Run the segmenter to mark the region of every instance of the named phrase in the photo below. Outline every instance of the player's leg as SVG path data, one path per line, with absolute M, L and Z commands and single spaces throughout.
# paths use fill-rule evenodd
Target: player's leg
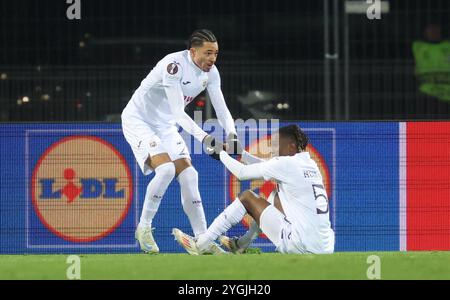
M 149 183 L 146 190 L 142 214 L 140 220 L 140 224 L 150 228 L 153 219 L 159 206 L 161 199 L 170 183 L 173 179 L 175 174 L 175 167 L 157 131 L 141 120 L 130 117 L 122 117 L 122 127 L 124 136 L 131 148 L 138 164 L 144 175 L 148 175 L 154 171 L 155 175 Z
M 174 228 L 172 233 L 183 248 L 189 253 L 193 255 L 198 255 L 211 252 L 211 245 L 215 245 L 214 241 L 221 235 L 242 220 L 246 212 L 245 208 L 237 197 L 213 222 L 204 234 L 200 235 L 197 240 L 184 233 L 178 229 Z
M 239 199 L 242 203 L 246 210 L 253 218 L 258 225 L 260 224 L 260 217 L 262 213 L 265 209 L 266 207 L 270 206 L 270 204 L 267 200 L 262 197 L 258 196 L 257 194 L 250 190 L 245 190 L 239 197 Z
M 238 254 L 244 253 L 245 251 L 250 245 L 262 232 L 257 224 L 253 219 L 250 224 L 249 228 L 245 234 L 240 237 L 236 237 L 220 236 L 219 239 L 220 245 L 224 247 L 227 250 L 233 253 Z
M 266 207 L 270 205 L 264 198 L 261 198 L 251 191 L 246 191 L 237 198 L 215 219 L 206 232 L 199 237 L 197 241 L 197 245 L 200 250 L 205 249 L 209 244 L 242 220 L 246 213 L 249 212 L 258 218 L 258 220 L 254 217 L 257 223 L 259 219 L 259 215 L 264 209 Z M 258 202 L 250 205 L 249 202 L 254 198 L 258 199 Z
M 232 237 L 222 236 L 219 238 L 220 244 L 230 251 L 237 254 L 242 253 L 248 248 L 253 241 L 257 239 L 257 238 L 262 232 L 258 224 L 255 220 L 252 220 L 248 230 L 245 234 L 240 237 Z M 274 190 L 267 200 L 270 204 L 274 205 L 280 212 L 284 214 L 284 213 L 278 194 Z M 250 197 L 253 197 L 255 195 L 250 194 Z
M 237 245 L 241 248 L 247 248 L 258 236 L 258 235 L 262 233 L 261 229 L 256 221 L 253 220 L 250 226 L 248 231 L 243 236 L 238 239 Z M 278 193 L 277 192 L 273 191 L 267 200 L 270 204 L 274 205 L 283 215 L 284 211 L 281 204 Z
M 177 179 L 180 185 L 181 200 L 184 211 L 188 217 L 194 233 L 196 236 L 206 231 L 206 219 L 198 187 L 198 174 L 192 165 L 189 150 L 182 136 L 178 132 L 177 127 L 173 127 L 167 129 L 162 136 L 164 140 L 164 145 L 168 152 L 170 158 L 174 163 L 176 171 Z
M 291 240 L 291 225 L 284 213 L 278 193 L 273 192 L 269 198 L 271 204 L 261 211 L 260 210 L 253 216 L 258 224 L 261 230 L 276 247 L 277 251 L 282 253 L 286 253 L 286 243 Z M 251 208 L 255 206 L 255 201 L 254 197 L 249 197 L 245 207 L 249 210 L 250 215 L 254 214 Z
M 196 242 L 195 242 L 187 235 L 176 229 L 173 231 L 175 236 L 182 246 L 191 254 L 195 254 L 197 255 L 207 251 L 211 244 L 221 235 L 227 231 L 233 226 L 240 222 L 248 211 L 259 224 L 259 217 L 266 207 L 271 206 L 264 198 L 257 196 L 253 191 L 245 191 L 228 206 L 213 222 L 204 234 L 199 236 Z
M 181 158 L 174 161 L 176 171 L 177 179 L 180 185 L 182 206 L 190 222 L 193 232 L 196 237 L 207 230 L 206 220 L 198 185 L 198 173 L 192 165 L 190 159 L 186 158 Z
M 249 190 L 241 194 L 239 198 L 246 210 L 253 218 L 255 222 L 262 231 L 277 247 L 278 250 L 282 243 L 283 231 L 287 226 L 286 218 L 282 212 L 282 207 L 277 193 L 272 193 L 268 201 Z M 235 245 L 239 247 L 239 244 Z
M 150 168 L 154 170 L 155 174 L 147 187 L 145 195 L 143 208 L 139 224 L 135 234 L 136 239 L 139 241 L 141 249 L 146 252 L 153 253 L 159 253 L 159 248 L 154 239 L 152 232 L 152 222 L 157 212 L 163 197 L 170 183 L 173 179 L 175 174 L 175 168 L 167 153 L 163 153 L 152 156 L 149 156 L 145 164 Z
M 304 245 L 292 231 L 292 225 L 287 218 L 284 212 L 279 196 L 277 192 L 272 192 L 269 198 L 270 205 L 266 206 L 262 211 L 259 206 L 261 201 L 255 194 L 249 193 L 245 194 L 241 200 L 249 213 L 255 220 L 259 227 L 262 231 L 276 247 L 276 250 L 281 253 L 305 253 L 305 250 L 299 245 Z
M 137 162 L 141 169 L 144 175 L 149 175 L 153 170 L 155 174 L 149 183 L 146 190 L 142 212 L 140 220 L 135 236 L 138 240 L 143 251 L 155 253 L 160 251 L 153 238 L 152 231 L 152 221 L 159 207 L 162 198 L 175 175 L 175 167 L 160 138 L 155 130 L 142 121 L 132 118 L 122 117 L 122 124 L 123 133 L 132 150 Z
M 139 158 L 138 163 L 146 176 L 153 170 L 155 175 L 150 181 L 147 186 L 144 198 L 144 202 L 139 224 L 136 230 L 135 237 L 139 241 L 141 249 L 146 252 L 153 253 L 158 253 L 159 249 L 153 237 L 152 230 L 152 222 L 157 212 L 163 197 L 168 187 L 175 175 L 175 167 L 168 154 L 164 148 L 160 139 L 155 135 L 149 138 L 143 138 L 139 147 L 139 152 L 144 154 L 135 156 Z M 141 161 L 146 153 L 144 162 Z
M 150 168 L 154 170 L 155 174 L 151 181 L 149 183 L 146 190 L 141 218 L 140 219 L 140 226 L 151 227 L 153 219 L 158 209 L 162 199 L 168 187 L 175 175 L 175 168 L 174 164 L 167 153 L 161 153 L 151 156 L 149 156 L 145 164 Z
M 180 186 L 182 206 L 184 211 L 188 217 L 195 236 L 199 236 L 207 230 L 207 225 L 204 211 L 198 187 L 198 174 L 192 165 L 188 149 L 183 139 L 177 131 L 171 131 L 167 136 L 166 140 L 168 141 L 167 149 L 170 149 L 169 154 L 175 165 L 177 177 Z M 226 252 L 215 243 L 211 243 L 208 248 L 202 253 L 195 253 L 198 254 L 222 254 Z M 178 241 L 182 244 L 183 236 L 185 241 L 192 238 L 179 230 L 174 230 L 173 233 Z

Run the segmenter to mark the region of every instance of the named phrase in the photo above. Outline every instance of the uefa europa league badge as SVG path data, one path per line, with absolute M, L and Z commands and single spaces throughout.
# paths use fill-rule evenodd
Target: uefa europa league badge
M 178 71 L 178 67 L 176 63 L 170 63 L 167 67 L 167 72 L 172 75 L 175 75 Z

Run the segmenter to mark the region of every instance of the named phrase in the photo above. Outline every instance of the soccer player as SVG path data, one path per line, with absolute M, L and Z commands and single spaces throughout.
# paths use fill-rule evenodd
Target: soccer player
M 144 175 L 148 175 L 154 171 L 155 175 L 148 185 L 146 190 L 142 213 L 135 235 L 140 244 L 142 251 L 150 253 L 158 253 L 159 249 L 153 237 L 152 230 L 152 222 L 167 188 L 176 175 L 180 185 L 182 206 L 189 220 L 195 236 L 199 236 L 207 230 L 206 220 L 198 187 L 198 174 L 192 165 L 189 153 L 184 140 L 178 132 L 176 124 L 180 125 L 184 130 L 206 145 L 206 150 L 214 159 L 219 159 L 219 153 L 225 146 L 206 133 L 185 113 L 184 108 L 200 93 L 206 88 L 221 125 L 227 134 L 227 143 L 233 146 L 236 151 L 241 147 L 237 138 L 234 121 L 226 105 L 221 89 L 221 81 L 218 69 L 215 65 L 218 54 L 218 46 L 217 39 L 211 31 L 204 29 L 193 31 L 188 41 L 188 50 L 172 53 L 160 60 L 136 90 L 121 115 L 123 132 Z
M 277 251 L 281 253 L 305 253 L 324 254 L 333 252 L 335 236 L 330 224 L 328 199 L 317 164 L 310 157 L 309 153 L 305 150 L 308 143 L 307 137 L 297 125 L 291 125 L 281 128 L 272 138 L 272 159 L 264 161 L 246 152 L 242 153 L 242 159 L 251 164 L 245 165 L 232 158 L 224 151 L 220 151 L 220 158 L 228 170 L 240 180 L 250 180 L 254 179 L 275 180 L 278 186 L 271 194 L 267 201 L 250 190 L 245 191 L 228 206 L 213 222 L 206 232 L 195 239 L 175 228 L 172 233 L 183 248 L 189 253 L 195 255 L 203 254 L 208 245 L 242 220 L 246 213 L 250 214 L 256 222 L 250 228 L 249 232 L 239 239 L 221 238 L 222 244 L 235 253 L 242 253 L 258 235 L 260 229 L 276 247 Z

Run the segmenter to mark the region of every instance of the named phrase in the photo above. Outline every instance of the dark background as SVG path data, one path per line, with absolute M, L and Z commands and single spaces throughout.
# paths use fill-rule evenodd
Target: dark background
M 221 73 L 223 92 L 234 118 L 243 118 L 269 116 L 284 119 L 312 120 L 405 119 L 449 119 L 450 103 L 419 93 L 417 79 L 414 73 L 413 41 L 424 39 L 424 30 L 429 23 L 441 26 L 443 39 L 448 39 L 450 4 L 449 0 L 390 0 L 390 13 L 382 14 L 382 20 L 368 20 L 365 14 L 345 15 L 343 0 L 287 0 L 167 1 L 129 0 L 125 1 L 81 0 L 81 20 L 68 20 L 66 16 L 67 5 L 65 0 L 17 1 L 0 1 L 0 121 L 86 121 L 115 120 L 139 84 L 156 62 L 168 53 L 184 49 L 184 41 L 195 28 L 210 28 L 219 40 L 220 53 L 217 65 Z M 260 114 L 249 111 L 241 98 L 255 90 L 273 93 L 269 100 L 273 107 L 262 105 L 267 110 Z M 198 97 L 206 102 L 194 101 L 187 110 L 207 110 L 208 100 Z M 337 53 L 336 59 L 325 59 L 327 40 L 330 46 L 330 54 Z M 275 109 L 279 103 L 290 105 L 283 109 Z M 329 38 L 325 37 L 328 19 Z

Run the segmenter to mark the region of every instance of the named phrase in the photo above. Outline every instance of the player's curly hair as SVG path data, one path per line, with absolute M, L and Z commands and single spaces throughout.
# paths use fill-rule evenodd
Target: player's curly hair
M 307 144 L 308 146 L 309 141 L 308 137 L 306 135 L 297 124 L 292 124 L 280 128 L 278 133 L 282 136 L 290 138 L 295 143 L 297 147 L 299 152 L 306 150 Z
M 217 40 L 215 36 L 210 30 L 206 29 L 196 29 L 190 36 L 187 42 L 187 48 L 189 49 L 193 47 L 200 47 L 202 46 L 204 42 L 217 42 Z

